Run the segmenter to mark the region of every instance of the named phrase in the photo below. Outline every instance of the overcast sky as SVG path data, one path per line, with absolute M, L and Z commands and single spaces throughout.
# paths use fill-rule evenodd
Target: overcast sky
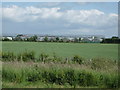
M 112 3 L 114 2 L 94 3 L 86 3 L 74 2 L 76 3 L 70 2 L 62 3 L 56 2 L 58 3 L 53 2 L 47 3 L 38 2 L 34 3 L 33 2 L 29 3 L 22 2 L 24 3 L 3 3 L 2 10 L 2 23 L 3 29 L 2 27 L 3 34 L 19 34 L 17 33 L 26 34 L 42 34 L 61 35 L 66 35 L 64 34 L 73 35 L 103 35 L 107 37 L 109 37 L 114 36 L 118 34 L 118 25 L 117 27 L 118 21 L 118 9 L 117 2 Z

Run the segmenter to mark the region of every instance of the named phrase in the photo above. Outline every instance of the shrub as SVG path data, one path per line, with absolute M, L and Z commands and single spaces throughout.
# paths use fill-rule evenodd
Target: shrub
M 49 55 L 44 53 L 41 53 L 39 57 L 39 60 L 45 63 L 48 59 Z
M 94 69 L 108 69 L 113 67 L 116 63 L 113 61 L 109 59 L 101 58 L 96 58 L 92 59 L 91 63 L 92 61 L 91 66 L 91 68 Z
M 66 83 L 65 80 L 65 74 L 63 70 L 61 70 L 57 72 L 56 75 L 56 84 L 63 85 Z
M 103 84 L 106 85 L 106 88 L 118 88 L 118 76 L 116 75 L 105 75 L 104 77 Z
M 2 52 L 2 60 L 5 61 L 14 61 L 16 57 L 13 52 Z
M 35 53 L 32 51 L 29 52 L 27 51 L 23 53 L 18 55 L 18 60 L 28 61 L 33 60 L 35 60 Z
M 15 66 L 9 65 L 3 65 L 2 76 L 3 74 L 3 81 L 8 80 L 10 82 L 12 82 L 21 83 L 25 81 L 28 82 L 35 82 L 39 81 L 49 83 L 55 84 L 64 85 L 67 83 L 72 86 L 76 87 L 77 85 L 83 87 L 88 87 L 92 86 L 93 87 L 98 86 L 96 87 L 111 88 L 117 88 L 118 86 L 118 77 L 115 73 L 114 75 L 107 73 L 99 72 L 101 73 L 90 71 L 78 70 L 74 68 L 70 67 L 71 68 L 65 67 L 66 68 L 56 67 L 51 67 L 51 66 L 48 68 L 42 67 L 34 65 L 30 66 L 26 66 L 26 64 L 25 63 L 25 67 L 23 63 L 22 67 L 16 67 L 16 64 Z
M 39 72 L 32 70 L 34 71 L 32 71 L 28 73 L 27 74 L 27 78 L 25 79 L 29 82 L 33 82 L 38 81 L 41 79 L 39 74 L 37 73 Z M 32 72 L 32 73 L 31 74 L 31 72 Z
M 61 62 L 62 60 L 63 59 L 59 57 L 54 53 L 53 52 L 53 57 L 52 61 L 55 62 Z
M 18 53 L 17 60 L 19 61 L 23 61 L 22 57 L 23 57 L 21 53 L 19 55 Z
M 77 78 L 75 71 L 71 69 L 67 69 L 65 72 L 65 78 L 66 82 L 70 84 L 72 86 L 76 86 Z
M 3 82 L 5 80 L 7 80 L 11 82 L 17 82 L 17 83 L 21 82 L 22 78 L 21 77 L 21 72 L 18 68 L 16 69 L 12 67 L 6 67 L 8 68 L 3 68 L 2 73 L 3 77 L 2 75 Z
M 84 59 L 81 57 L 77 55 L 75 55 L 72 60 L 72 61 L 77 63 L 82 64 Z

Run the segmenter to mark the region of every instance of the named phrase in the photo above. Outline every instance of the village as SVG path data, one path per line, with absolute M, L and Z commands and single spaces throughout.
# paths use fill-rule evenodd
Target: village
M 64 36 L 52 35 L 30 35 L 18 34 L 15 36 L 2 36 L 1 39 L 3 41 L 30 41 L 45 42 L 76 42 L 91 43 L 98 43 L 102 42 L 102 41 L 104 37 L 102 36 L 93 36 L 95 35 L 91 36 L 93 35 L 89 36 L 91 35 L 87 36 L 66 36 L 68 35 Z

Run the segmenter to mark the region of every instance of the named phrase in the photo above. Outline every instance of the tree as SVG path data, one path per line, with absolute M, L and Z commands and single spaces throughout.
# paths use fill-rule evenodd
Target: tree
M 118 37 L 114 36 L 113 35 L 112 39 L 120 39 Z
M 111 38 L 113 43 L 120 43 L 120 41 L 119 37 L 114 36 Z
M 120 43 L 120 41 L 119 37 L 115 37 L 115 36 L 111 38 L 107 38 L 103 39 L 104 40 L 100 43 Z
M 79 42 L 81 42 L 81 38 L 79 38 Z
M 38 37 L 35 35 L 31 38 L 33 38 L 33 41 L 37 41 Z
M 58 42 L 59 41 L 59 37 L 56 37 L 56 41 Z
M 74 42 L 79 42 L 79 39 L 75 38 L 74 37 Z
M 35 34 L 34 36 L 33 36 L 29 38 L 27 38 L 27 41 L 35 41 L 36 42 L 38 38 Z
M 45 42 L 48 42 L 48 38 L 47 35 L 44 39 Z

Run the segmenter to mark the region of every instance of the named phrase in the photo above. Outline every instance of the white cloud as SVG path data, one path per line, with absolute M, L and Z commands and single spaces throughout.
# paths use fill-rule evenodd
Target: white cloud
M 43 5 L 41 6 L 56 6 L 60 4 L 62 2 L 53 2 L 55 3 L 51 2 L 46 2 L 41 4 Z
M 81 10 L 75 11 L 73 10 L 69 11 L 71 10 L 67 11 L 67 15 L 65 16 L 67 16 L 67 20 L 68 20 L 73 23 L 78 23 L 86 25 L 96 26 L 99 27 L 97 26 L 103 27 L 101 26 L 115 25 L 117 24 L 117 20 L 118 16 L 117 14 L 105 14 L 104 12 L 97 10 Z
M 15 22 L 34 22 L 38 21 L 40 22 L 46 20 L 48 24 L 53 23 L 50 25 L 55 25 L 60 26 L 56 24 L 62 24 L 63 26 L 60 25 L 61 27 L 70 28 L 72 27 L 71 32 L 73 32 L 73 31 L 77 33 L 78 32 L 85 32 L 87 33 L 93 31 L 93 30 L 98 32 L 99 30 L 104 31 L 104 29 L 108 30 L 112 28 L 113 29 L 115 29 L 117 26 L 118 15 L 114 13 L 107 14 L 107 13 L 100 11 L 96 9 L 88 10 L 67 10 L 63 11 L 59 8 L 58 7 L 50 8 L 38 8 L 33 6 L 25 7 L 19 7 L 15 5 L 14 5 L 10 7 L 3 7 L 3 18 L 11 20 Z M 74 30 L 75 29 L 77 30 Z
M 57 11 L 61 8 L 37 8 L 32 6 L 24 8 L 22 8 L 14 5 L 11 7 L 3 8 L 3 17 L 6 18 L 13 20 L 17 22 L 31 21 L 35 21 L 34 20 L 42 18 L 42 19 L 53 18 L 59 18 L 61 15 L 61 13 Z
M 116 22 L 118 15 L 113 13 L 111 14 L 106 14 L 103 12 L 95 9 L 91 10 L 67 10 L 62 12 L 61 10 L 60 12 L 60 8 L 37 8 L 32 6 L 24 8 L 16 6 L 16 5 L 11 6 L 13 7 L 9 7 L 3 8 L 3 17 L 6 18 L 13 20 L 17 22 L 32 21 L 39 19 L 61 19 L 66 21 L 70 23 L 77 23 L 91 25 L 98 25 L 100 26 L 105 25 L 111 23 L 115 24 L 114 23 Z M 113 22 L 110 22 L 111 21 Z

